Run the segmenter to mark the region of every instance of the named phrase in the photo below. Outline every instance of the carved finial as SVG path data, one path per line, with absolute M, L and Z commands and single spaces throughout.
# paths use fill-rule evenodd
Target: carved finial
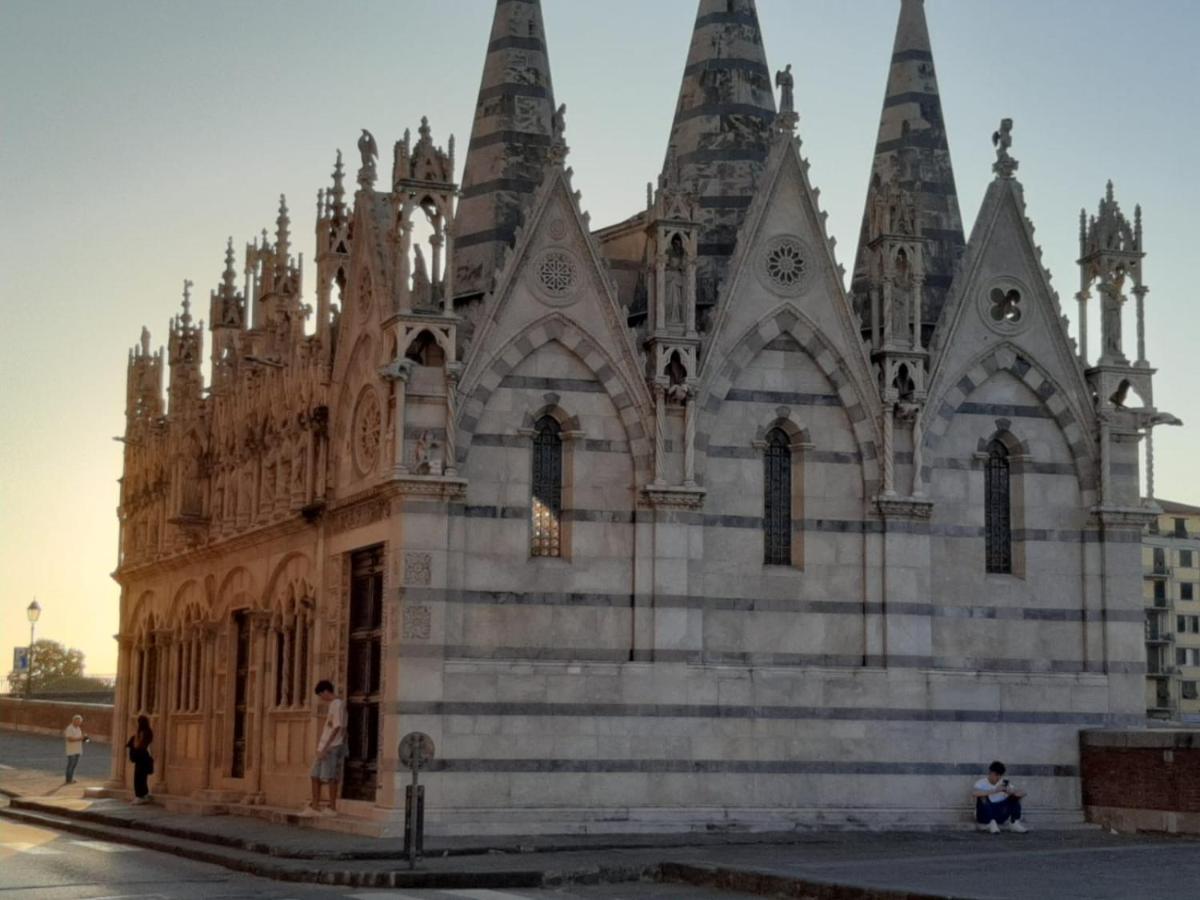
M 276 254 L 282 259 L 286 260 L 289 248 L 290 228 L 290 220 L 285 195 L 281 194 L 280 199 L 279 213 L 276 222 L 277 226 L 276 237 Z
M 427 116 L 422 116 L 420 121 L 419 132 L 422 140 L 430 138 L 431 132 Z M 406 139 L 407 137 L 407 129 L 406 131 Z
M 1114 200 L 1114 186 L 1113 182 L 1110 178 L 1106 184 L 1106 201 L 1111 204 Z
M 222 278 L 223 286 L 227 295 L 232 296 L 236 288 L 236 272 L 234 267 L 235 259 L 232 236 L 227 239 L 227 245 L 225 255 L 225 266 Z
M 141 330 L 140 340 L 141 352 L 142 356 L 149 356 L 150 333 L 147 327 L 143 326 Z
M 192 318 L 190 312 L 191 301 L 190 298 L 190 291 L 193 285 L 191 280 L 185 279 L 183 282 L 182 314 L 179 321 L 184 325 L 190 325 Z
M 378 157 L 378 151 L 376 142 L 371 132 L 366 129 L 361 129 L 361 135 L 357 144 L 361 159 L 361 165 L 358 175 L 358 182 L 361 187 L 368 190 L 372 188 L 376 179 L 376 161 Z
M 1003 118 L 998 130 L 993 133 L 992 141 L 996 151 L 997 159 L 993 166 L 993 170 L 1000 178 L 1012 178 L 1019 165 L 1018 161 L 1011 157 L 1009 150 L 1012 145 L 1012 130 L 1013 122 L 1012 118 Z

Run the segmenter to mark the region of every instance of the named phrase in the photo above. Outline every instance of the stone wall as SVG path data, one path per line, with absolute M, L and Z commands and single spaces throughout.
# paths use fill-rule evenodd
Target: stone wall
M 95 741 L 107 742 L 111 741 L 113 708 L 111 704 L 95 704 L 63 701 L 31 700 L 9 696 L 0 696 L 0 729 L 59 735 L 76 714 L 84 716 L 83 730 Z
M 1157 831 L 1173 833 L 1200 834 L 1200 730 L 1157 729 L 1133 731 L 1081 731 L 1081 760 L 1083 801 L 1087 820 L 1123 831 Z

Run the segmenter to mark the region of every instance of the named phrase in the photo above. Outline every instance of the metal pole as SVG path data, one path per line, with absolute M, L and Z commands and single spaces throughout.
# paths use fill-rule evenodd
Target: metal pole
M 32 694 L 32 682 L 34 651 L 34 638 L 35 622 L 31 621 L 30 636 L 30 642 L 27 657 L 28 672 L 26 698 L 31 700 Z
M 415 758 L 412 767 L 412 789 L 409 816 L 410 820 L 409 863 L 410 869 L 416 869 L 418 830 L 418 766 Z

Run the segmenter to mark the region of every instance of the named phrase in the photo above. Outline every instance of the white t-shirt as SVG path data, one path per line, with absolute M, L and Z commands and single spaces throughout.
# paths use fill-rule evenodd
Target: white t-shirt
M 72 723 L 65 728 L 63 733 L 66 740 L 66 755 L 77 755 L 82 753 L 83 747 L 82 737 L 83 737 L 82 729 Z
M 318 753 L 323 752 L 328 748 L 341 745 L 345 741 L 346 713 L 344 702 L 341 698 L 334 698 L 329 705 L 321 737 L 317 746 Z
M 974 789 L 976 792 L 989 791 L 988 799 L 993 802 L 1000 802 L 1006 799 L 1008 795 L 1005 793 L 1002 780 L 993 785 L 986 776 L 976 782 Z

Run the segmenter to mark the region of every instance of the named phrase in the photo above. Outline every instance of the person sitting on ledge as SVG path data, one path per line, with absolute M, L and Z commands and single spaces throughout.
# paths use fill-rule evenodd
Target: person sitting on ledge
M 987 775 L 976 782 L 972 793 L 976 804 L 976 821 L 981 830 L 985 829 L 991 833 L 999 834 L 1001 824 L 1008 823 L 1008 830 L 1019 833 L 1024 833 L 1028 830 L 1021 821 L 1021 800 L 1025 795 L 1025 791 L 1016 790 L 1005 776 L 1006 766 L 1001 761 L 993 761 L 989 767 Z

